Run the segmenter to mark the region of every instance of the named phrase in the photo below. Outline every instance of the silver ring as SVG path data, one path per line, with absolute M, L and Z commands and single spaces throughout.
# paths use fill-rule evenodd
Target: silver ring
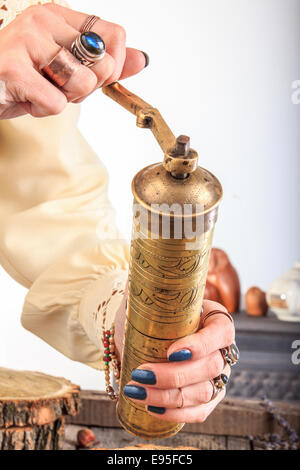
M 238 361 L 240 357 L 240 353 L 236 343 L 232 343 L 230 346 L 220 349 L 220 351 L 223 357 L 226 366 L 226 364 L 227 364 L 231 366 L 235 365 Z
M 220 375 L 213 379 L 213 382 L 218 391 L 219 392 L 220 392 L 225 389 L 227 384 L 229 380 L 228 376 L 224 374 L 220 374 Z
M 210 401 L 214 400 L 218 394 L 219 394 L 221 390 L 220 389 L 216 387 L 214 380 L 210 380 L 211 386 L 212 384 L 213 390 L 212 395 Z
M 183 392 L 181 388 L 179 388 L 179 389 L 181 396 L 181 405 L 176 408 L 179 408 L 180 409 L 184 407 L 184 397 Z
M 213 390 L 212 395 L 210 401 L 214 400 L 222 390 L 224 390 L 229 379 L 228 378 L 225 374 L 221 374 L 221 375 L 211 380 L 210 379 L 211 386 L 212 384 Z
M 95 65 L 98 61 L 102 60 L 105 54 L 105 44 L 102 38 L 96 33 L 89 31 L 91 32 L 85 32 L 79 35 L 73 43 L 71 47 L 71 51 L 74 56 L 84 65 L 88 67 Z
M 86 20 L 82 26 L 80 30 L 81 33 L 87 32 L 91 31 L 91 30 L 97 21 L 101 19 L 100 17 L 93 15 L 86 17 Z

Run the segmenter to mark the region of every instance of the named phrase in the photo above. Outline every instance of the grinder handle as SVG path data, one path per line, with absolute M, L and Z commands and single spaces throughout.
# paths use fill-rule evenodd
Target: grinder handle
M 128 111 L 137 116 L 139 112 L 143 109 L 148 108 L 152 108 L 152 106 L 146 102 L 136 95 L 129 91 L 119 83 L 117 82 L 102 88 L 103 93 L 118 103 Z
M 128 91 L 127 89 L 117 82 L 102 88 L 103 93 L 108 96 L 137 117 L 137 126 L 143 128 L 150 128 L 160 146 L 165 154 L 172 149 L 176 147 L 176 138 L 161 115 L 159 111 L 136 95 Z

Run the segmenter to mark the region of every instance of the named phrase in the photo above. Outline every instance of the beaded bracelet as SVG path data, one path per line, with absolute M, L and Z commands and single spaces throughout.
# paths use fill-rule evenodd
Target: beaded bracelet
M 110 379 L 111 367 L 115 378 L 118 385 L 119 384 L 120 378 L 120 370 L 121 364 L 116 355 L 114 336 L 115 328 L 114 322 L 110 329 L 106 331 L 105 324 L 106 320 L 107 308 L 111 299 L 111 296 L 108 300 L 103 302 L 98 308 L 98 312 L 102 311 L 102 330 L 103 334 L 102 338 L 104 350 L 104 356 L 103 356 L 105 376 L 106 391 L 109 397 L 114 401 L 118 401 L 118 395 L 113 388 Z M 119 294 L 124 295 L 124 290 L 114 290 L 112 293 L 112 297 L 118 293 Z
M 110 365 L 112 368 L 117 384 L 119 384 L 120 376 L 120 362 L 117 358 L 115 353 L 114 332 L 114 324 L 113 322 L 111 329 L 103 332 L 104 357 L 103 356 L 105 376 L 106 391 L 108 395 L 111 399 L 115 401 L 118 399 L 118 395 L 113 388 L 110 381 L 110 371 L 111 373 Z

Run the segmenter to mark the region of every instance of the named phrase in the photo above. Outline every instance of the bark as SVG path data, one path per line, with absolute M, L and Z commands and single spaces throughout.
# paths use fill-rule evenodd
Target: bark
M 49 376 L 38 372 L 18 371 L 2 368 L 0 368 L 0 428 L 29 427 L 35 429 L 36 426 L 52 425 L 62 417 L 68 415 L 74 416 L 79 412 L 80 406 L 79 387 L 66 379 Z M 29 431 L 34 433 L 39 431 Z
M 52 423 L 41 426 L 18 428 L 14 427 L 10 428 L 0 429 L 0 450 L 60 450 L 62 446 L 64 434 L 64 418 L 61 418 Z

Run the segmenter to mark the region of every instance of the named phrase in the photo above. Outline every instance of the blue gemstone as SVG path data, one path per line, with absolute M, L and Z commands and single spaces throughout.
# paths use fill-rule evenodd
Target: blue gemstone
M 87 51 L 88 52 L 94 55 L 100 56 L 104 54 L 105 50 L 105 44 L 101 37 L 97 34 L 93 32 L 88 32 L 81 34 L 81 42 L 83 46 Z
M 229 379 L 227 375 L 223 374 L 221 374 L 221 379 L 225 385 L 228 383 Z

